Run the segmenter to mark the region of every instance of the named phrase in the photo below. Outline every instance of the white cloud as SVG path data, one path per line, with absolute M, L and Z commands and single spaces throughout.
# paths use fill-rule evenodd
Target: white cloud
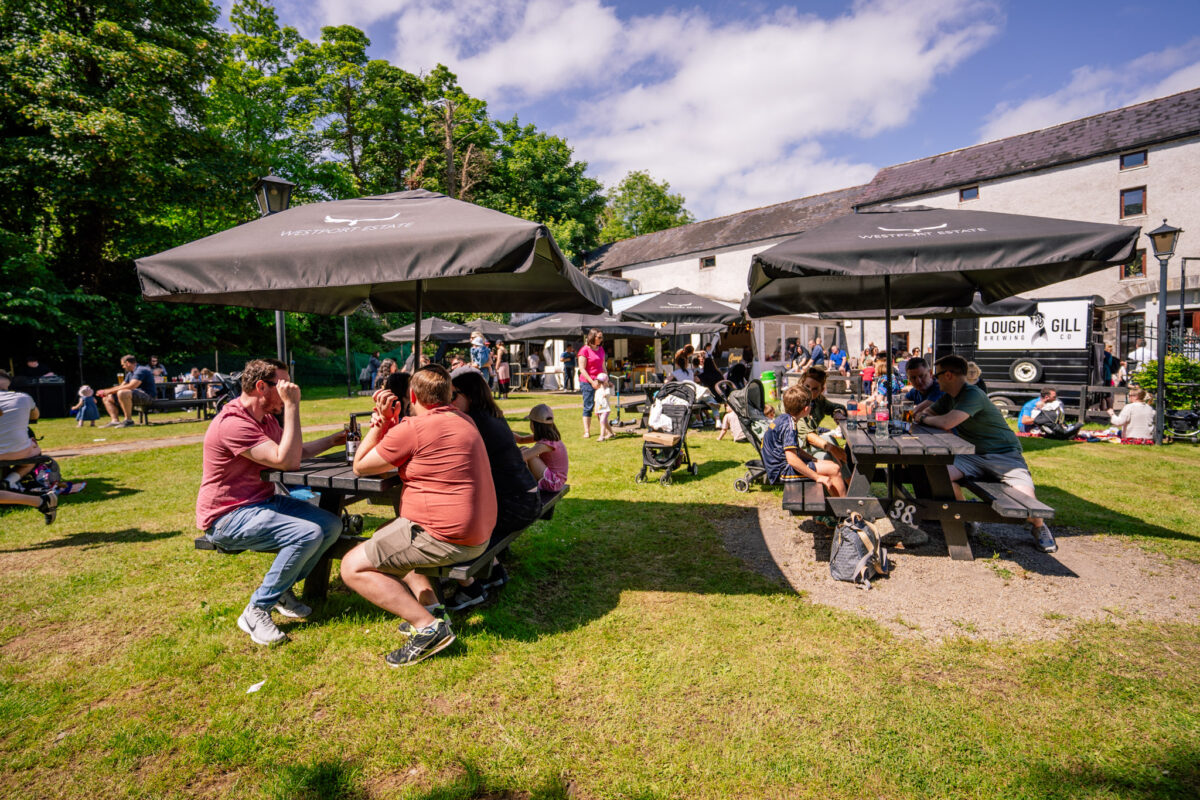
M 720 25 L 702 11 L 667 10 L 626 19 L 599 0 L 360 0 L 354 7 L 342 0 L 320 0 L 320 16 L 337 23 L 390 25 L 396 34 L 392 62 L 418 73 L 443 62 L 458 75 L 463 88 L 497 108 L 514 108 L 551 97 L 579 110 L 575 120 L 558 128 L 605 183 L 612 185 L 631 169 L 644 169 L 686 195 L 689 206 L 700 218 L 869 181 L 874 167 L 829 158 L 819 145 L 820 137 L 834 135 L 874 136 L 907 123 L 938 75 L 952 69 L 998 33 L 999 19 L 992 0 L 860 0 L 838 17 L 827 19 L 788 8 Z
M 1051 126 L 1125 106 L 1195 88 L 1200 85 L 1200 37 L 1183 45 L 1149 53 L 1124 64 L 1103 67 L 1085 66 L 1075 69 L 1067 85 L 1049 94 L 1030 98 L 1016 104 L 1002 103 L 994 109 L 980 133 L 980 141 L 990 141 Z

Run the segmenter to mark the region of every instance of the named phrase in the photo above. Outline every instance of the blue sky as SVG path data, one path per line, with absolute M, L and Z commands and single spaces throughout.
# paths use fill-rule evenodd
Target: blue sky
M 688 208 L 701 219 L 867 182 L 880 167 L 1011 135 L 1200 86 L 1200 0 L 1039 0 L 896 0 L 672 3 L 584 0 L 277 0 L 280 19 L 316 39 L 321 25 L 353 24 L 369 32 L 373 55 L 419 73 L 443 62 L 458 74 L 465 90 L 488 101 L 493 117 L 513 116 L 565 137 L 596 178 L 610 186 L 630 170 L 644 169 L 686 195 Z

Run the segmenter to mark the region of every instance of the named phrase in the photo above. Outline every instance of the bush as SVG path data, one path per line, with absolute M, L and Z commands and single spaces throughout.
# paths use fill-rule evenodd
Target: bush
M 1200 404 L 1200 360 L 1191 359 L 1181 355 L 1168 355 L 1164 365 L 1165 391 L 1168 409 L 1187 408 Z M 1157 361 L 1149 361 L 1131 377 L 1131 383 L 1154 393 L 1157 387 Z

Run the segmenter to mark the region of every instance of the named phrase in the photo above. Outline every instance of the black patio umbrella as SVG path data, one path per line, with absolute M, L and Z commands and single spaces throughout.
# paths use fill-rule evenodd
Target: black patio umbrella
M 753 316 L 798 313 L 877 309 L 883 301 L 887 343 L 891 343 L 890 322 L 893 307 L 968 306 L 977 292 L 989 303 L 1026 291 L 1084 275 L 1131 260 L 1141 228 L 979 211 L 946 210 L 914 206 L 888 207 L 846 215 L 754 255 L 748 276 L 749 293 L 742 308 Z M 887 360 L 889 385 L 891 378 L 890 345 Z
M 609 292 L 588 279 L 564 257 L 545 226 L 424 190 L 415 190 L 384 195 L 300 205 L 135 262 L 145 298 L 170 302 L 217 304 L 324 314 L 350 314 L 366 299 L 379 311 L 416 311 L 418 333 L 422 310 L 481 312 L 534 311 L 599 312 L 611 305 Z
M 654 337 L 658 335 L 658 329 L 652 326 L 636 322 L 626 322 L 613 315 L 559 314 L 553 314 L 511 329 L 507 334 L 510 340 L 571 338 L 581 336 L 589 330 L 595 328 L 608 335 L 617 336 L 637 336 Z
M 977 292 L 975 298 L 969 305 L 957 307 L 949 306 L 935 306 L 907 309 L 892 309 L 893 316 L 911 319 L 934 320 L 944 320 L 988 316 L 1023 316 L 1035 314 L 1037 310 L 1037 300 L 1018 296 L 1001 299 L 993 303 L 985 303 Z M 882 319 L 886 316 L 884 309 L 837 312 L 820 312 L 818 318 L 824 320 L 867 320 Z
M 715 301 L 676 287 L 660 292 L 655 296 L 630 307 L 619 313 L 620 319 L 647 322 L 666 322 L 675 324 L 672 340 L 678 335 L 678 324 L 683 323 L 697 323 L 720 324 L 718 331 L 741 316 L 741 312 Z M 706 332 L 693 330 L 687 332 Z
M 456 343 L 469 341 L 472 329 L 437 317 L 426 317 L 421 322 L 421 338 L 423 342 L 433 341 L 449 343 Z M 396 342 L 412 341 L 416 333 L 416 322 L 382 334 L 385 341 Z
M 463 324 L 468 330 L 473 331 L 477 330 L 484 334 L 489 340 L 506 340 L 508 331 L 512 329 L 513 326 L 487 319 L 477 318 L 469 321 Z

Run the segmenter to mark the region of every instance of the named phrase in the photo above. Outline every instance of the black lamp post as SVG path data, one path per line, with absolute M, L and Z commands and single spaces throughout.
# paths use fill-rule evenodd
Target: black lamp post
M 1151 240 L 1154 254 L 1159 261 L 1160 267 L 1158 302 L 1157 343 L 1157 368 L 1155 426 L 1154 440 L 1156 445 L 1161 445 L 1165 423 L 1165 361 L 1167 349 L 1166 308 L 1168 266 L 1169 258 L 1173 255 L 1181 229 L 1168 225 L 1165 219 L 1160 227 L 1147 233 Z
M 255 200 L 263 217 L 286 210 L 290 202 L 290 197 L 294 184 L 272 174 L 258 179 L 254 186 Z M 277 350 L 277 358 L 286 364 L 286 335 L 284 311 L 275 311 Z

